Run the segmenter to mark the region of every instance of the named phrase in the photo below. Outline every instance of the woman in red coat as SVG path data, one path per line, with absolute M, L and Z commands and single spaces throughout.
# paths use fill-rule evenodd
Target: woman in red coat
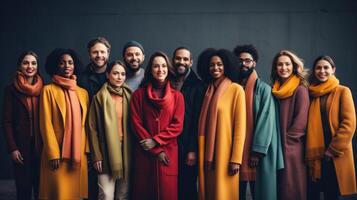
M 41 141 L 39 132 L 38 113 L 38 101 L 41 90 L 43 86 L 43 82 L 41 77 L 38 73 L 38 56 L 33 52 L 29 51 L 20 55 L 17 65 L 18 68 L 13 83 L 6 87 L 4 97 L 4 108 L 3 125 L 6 136 L 8 146 L 8 150 L 11 155 L 12 160 L 14 164 L 14 171 L 17 195 L 17 199 L 32 199 L 32 189 L 34 199 L 38 199 L 39 171 L 39 157 L 41 149 Z
M 147 199 L 176 200 L 178 195 L 177 190 L 178 159 L 178 153 L 177 138 L 180 134 L 183 128 L 184 112 L 184 100 L 182 94 L 172 88 L 170 81 L 174 74 L 174 70 L 166 54 L 159 52 L 155 52 L 151 57 L 145 72 L 145 77 L 141 84 L 139 89 L 135 91 L 132 97 L 130 106 L 132 127 L 137 139 L 135 146 L 135 170 L 133 190 L 133 199 Z

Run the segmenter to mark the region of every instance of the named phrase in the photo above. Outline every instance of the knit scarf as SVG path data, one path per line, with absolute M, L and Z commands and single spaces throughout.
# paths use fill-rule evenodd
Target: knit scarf
M 80 164 L 81 158 L 81 148 L 82 128 L 81 121 L 82 121 L 80 104 L 78 96 L 76 92 L 77 87 L 76 76 L 72 75 L 69 79 L 58 75 L 53 75 L 52 80 L 54 83 L 62 88 L 64 92 L 66 104 L 66 111 L 64 133 L 63 141 L 62 146 L 62 159 L 71 160 L 75 165 Z
M 201 109 L 199 120 L 199 135 L 204 135 L 206 139 L 205 140 L 205 148 L 204 152 L 205 169 L 214 169 L 213 163 L 215 150 L 215 140 L 216 136 L 217 116 L 218 110 L 217 108 L 219 99 L 226 90 L 231 84 L 231 80 L 223 76 L 209 85 L 207 89 L 203 103 Z
M 321 159 L 323 158 L 325 151 L 324 136 L 322 120 L 320 108 L 320 97 L 330 93 L 339 85 L 339 80 L 334 76 L 330 76 L 326 82 L 310 85 L 309 90 L 310 94 L 313 98 L 310 105 L 309 112 L 307 132 L 306 151 L 306 159 L 308 163 L 309 168 L 309 172 L 313 180 L 315 181 L 321 178 Z
M 28 83 L 25 76 L 22 72 L 18 71 L 17 71 L 13 84 L 17 91 L 21 93 L 26 95 L 26 99 L 27 105 L 25 105 L 27 109 L 33 120 L 32 121 L 30 135 L 35 137 L 34 138 L 36 152 L 40 152 L 42 148 L 42 143 L 40 135 L 39 126 L 38 105 L 38 96 L 39 96 L 43 86 L 43 81 L 40 75 L 38 74 L 35 75 L 33 84 Z
M 125 83 L 119 88 L 113 88 L 107 81 L 103 86 L 101 90 L 97 93 L 98 101 L 99 105 L 102 105 L 102 109 L 104 127 L 104 131 L 106 142 L 107 147 L 108 159 L 110 165 L 111 173 L 114 179 L 124 179 L 128 178 L 129 165 L 130 140 L 129 141 L 130 134 L 128 125 L 129 103 L 131 96 L 131 91 Z M 119 96 L 123 97 L 123 116 L 122 121 L 119 122 L 117 118 L 116 107 L 115 103 L 110 94 L 120 95 Z M 119 129 L 118 123 L 122 123 L 123 127 L 123 133 L 124 137 L 123 144 L 120 140 L 118 133 Z
M 170 103 L 171 105 L 173 101 L 173 96 L 171 93 L 171 85 L 169 81 L 168 80 L 166 84 L 164 87 L 164 94 L 162 98 L 159 97 L 155 94 L 153 86 L 153 83 L 149 82 L 147 87 L 146 92 L 149 102 L 155 107 L 159 109 L 160 109 L 164 107 L 170 107 Z
M 245 141 L 243 159 L 240 178 L 242 180 L 251 181 L 255 180 L 255 169 L 248 166 L 251 148 L 252 139 L 253 139 L 254 124 L 253 103 L 254 89 L 256 81 L 258 77 L 256 71 L 254 70 L 251 74 L 248 79 L 245 87 L 246 109 L 247 114 L 246 115 L 247 119 L 246 122 L 246 137 Z
M 301 80 L 298 76 L 294 75 L 291 75 L 289 79 L 281 85 L 280 81 L 276 80 L 274 83 L 272 90 L 273 95 L 277 98 L 280 99 L 285 99 L 293 95 L 296 89 L 300 84 Z

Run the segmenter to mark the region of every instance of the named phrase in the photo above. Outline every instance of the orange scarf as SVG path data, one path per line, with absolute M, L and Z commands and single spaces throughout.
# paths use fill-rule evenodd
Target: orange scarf
M 199 134 L 206 136 L 204 153 L 205 167 L 207 169 L 213 169 L 213 163 L 215 147 L 216 128 L 217 120 L 217 115 L 218 111 L 217 108 L 219 99 L 223 93 L 231 84 L 231 80 L 223 76 L 209 85 L 205 95 L 199 119 Z
M 39 96 L 43 86 L 43 81 L 40 75 L 36 74 L 33 80 L 33 84 L 28 83 L 25 76 L 22 72 L 18 71 L 17 70 L 16 76 L 13 83 L 15 88 L 21 93 L 25 94 L 26 96 L 26 100 L 27 104 L 26 107 L 28 111 L 33 119 L 31 126 L 31 128 L 30 135 L 36 137 L 34 138 L 35 144 L 35 148 L 37 152 L 40 152 L 42 148 L 42 143 L 40 135 L 39 126 L 38 105 L 38 96 Z
M 81 139 L 82 129 L 81 120 L 82 122 L 81 115 L 81 109 L 79 100 L 78 96 L 76 92 L 77 87 L 76 76 L 72 75 L 70 79 L 69 79 L 56 75 L 52 77 L 53 82 L 58 85 L 63 89 L 65 95 L 66 105 L 65 127 L 63 140 L 62 147 L 62 159 L 67 159 L 72 161 L 77 164 L 80 163 L 81 157 Z
M 327 81 L 319 84 L 314 84 L 309 87 L 310 94 L 313 98 L 310 105 L 309 112 L 307 132 L 306 149 L 306 159 L 308 163 L 310 176 L 315 181 L 321 178 L 321 159 L 323 158 L 325 151 L 324 136 L 320 106 L 320 97 L 329 93 L 335 89 L 339 84 L 339 80 L 334 76 L 330 76 Z
M 258 76 L 255 70 L 253 70 L 246 83 L 245 89 L 246 107 L 246 113 L 247 111 L 246 118 L 246 126 L 246 136 L 244 148 L 243 160 L 240 172 L 240 180 L 251 181 L 255 180 L 255 172 L 256 174 L 255 168 L 252 168 L 248 166 L 250 156 L 251 148 L 251 144 L 253 139 L 254 129 L 254 121 L 253 106 L 254 90 L 256 82 Z
M 300 84 L 301 80 L 298 76 L 294 75 L 291 75 L 289 79 L 282 85 L 281 85 L 280 81 L 276 80 L 274 83 L 272 90 L 273 95 L 277 98 L 280 99 L 285 99 L 293 95 L 295 91 Z

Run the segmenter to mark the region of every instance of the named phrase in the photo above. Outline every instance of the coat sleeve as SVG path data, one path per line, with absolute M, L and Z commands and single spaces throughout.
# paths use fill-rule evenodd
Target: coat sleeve
M 159 143 L 160 146 L 165 145 L 171 142 L 173 140 L 171 139 L 176 139 L 181 133 L 183 128 L 184 114 L 185 108 L 183 95 L 180 93 L 176 93 L 178 94 L 176 100 L 176 105 L 174 108 L 174 112 L 173 117 L 170 123 L 166 129 L 161 130 L 158 134 L 153 137 L 154 140 Z
M 351 92 L 348 88 L 347 88 L 342 91 L 340 104 L 339 119 L 340 119 L 339 126 L 333 138 L 332 139 L 328 149 L 331 152 L 336 156 L 340 156 L 344 154 L 343 152 L 348 148 L 350 148 L 350 144 L 356 128 L 356 122 L 355 109 L 353 99 Z
M 91 150 L 92 157 L 94 162 L 103 160 L 102 153 L 100 147 L 99 141 L 98 140 L 98 136 L 100 131 L 98 126 L 98 122 L 101 122 L 100 113 L 100 106 L 96 98 L 94 97 L 91 103 L 89 112 L 88 117 L 88 122 L 87 120 L 89 132 L 89 138 Z
M 139 141 L 146 139 L 152 138 L 151 134 L 148 132 L 144 126 L 143 119 L 142 105 L 141 105 L 143 100 L 138 90 L 138 92 L 134 93 L 131 99 L 130 104 L 130 120 L 132 129 Z M 161 146 L 157 146 L 149 150 L 150 154 L 156 155 L 164 151 Z
M 8 152 L 10 153 L 18 149 L 14 137 L 14 129 L 13 131 L 14 124 L 13 117 L 14 119 L 13 112 L 13 98 L 11 94 L 10 88 L 6 88 L 5 91 L 4 95 L 3 112 L 3 122 L 4 132 L 5 134 L 8 147 Z
M 301 142 L 301 138 L 306 134 L 307 123 L 309 106 L 309 97 L 307 88 L 303 87 L 304 86 L 299 86 L 296 92 L 296 96 L 293 114 L 292 123 L 288 130 L 287 137 L 297 142 Z
M 39 116 L 40 122 L 40 130 L 44 146 L 43 148 L 47 154 L 47 156 L 48 160 L 59 159 L 60 159 L 60 150 L 55 133 L 55 131 L 53 125 L 53 114 L 52 105 L 55 104 L 54 100 L 51 94 L 50 88 L 45 86 L 40 96 L 40 106 L 39 108 L 40 112 Z
M 276 130 L 276 123 L 275 103 L 271 93 L 271 88 L 263 88 L 260 94 L 260 98 L 259 103 L 260 107 L 255 110 L 256 119 L 255 120 L 255 129 L 253 141 L 252 146 L 252 151 L 266 155 L 267 153 L 273 137 L 273 134 L 278 134 Z
M 231 152 L 231 157 L 230 162 L 235 163 L 241 164 L 242 163 L 243 151 L 246 134 L 246 111 L 245 98 L 245 94 L 242 88 L 243 87 L 238 87 L 238 90 L 235 102 L 233 116 L 232 120 L 233 128 L 232 126 L 233 133 L 232 138 L 233 140 Z

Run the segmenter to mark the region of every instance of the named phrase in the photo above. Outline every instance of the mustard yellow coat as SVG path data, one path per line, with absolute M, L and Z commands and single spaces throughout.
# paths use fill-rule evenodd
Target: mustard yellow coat
M 356 185 L 355 172 L 352 144 L 352 140 L 356 127 L 356 120 L 354 104 L 351 92 L 349 88 L 340 85 L 333 91 L 329 95 L 326 103 L 332 137 L 331 143 L 328 147 L 331 152 L 336 156 L 333 160 L 336 172 L 339 188 L 342 195 L 357 193 Z
M 39 198 L 44 199 L 57 200 L 55 199 L 77 200 L 81 198 L 86 198 L 88 193 L 87 160 L 86 152 L 90 152 L 89 151 L 85 129 L 85 123 L 89 101 L 87 91 L 79 87 L 77 88 L 77 92 L 82 112 L 82 121 L 77 123 L 82 123 L 81 162 L 78 168 L 69 167 L 69 161 L 61 161 L 58 169 L 54 172 L 52 169 L 49 161 L 55 159 L 61 159 L 61 150 L 64 133 L 66 109 L 66 103 L 64 93 L 62 88 L 52 83 L 45 86 L 44 87 L 40 97 L 40 127 L 43 144 L 43 149 L 41 157 L 40 184 L 40 191 Z
M 233 176 L 228 175 L 229 169 L 229 163 L 231 162 L 241 164 L 246 131 L 246 116 L 245 93 L 242 87 L 235 83 L 232 83 L 223 93 L 221 97 L 219 98 L 217 107 L 218 111 L 217 116 L 217 123 L 215 144 L 214 161 L 215 170 L 209 171 L 204 171 L 204 163 L 205 141 L 204 135 L 199 136 L 199 198 L 201 200 L 221 200 L 235 200 L 239 199 L 239 172 Z

